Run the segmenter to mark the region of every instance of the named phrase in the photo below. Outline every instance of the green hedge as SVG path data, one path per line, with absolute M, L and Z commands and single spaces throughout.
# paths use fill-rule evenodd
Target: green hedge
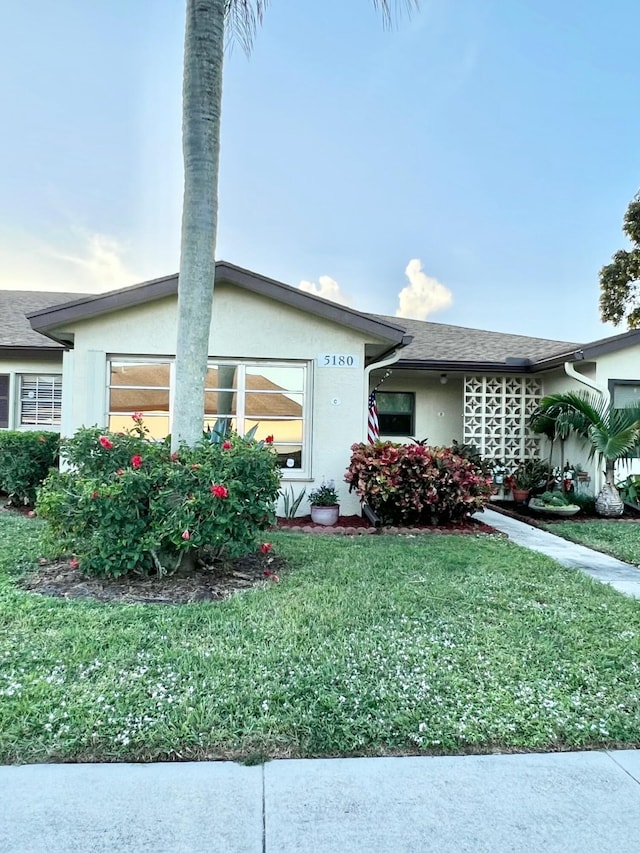
M 36 491 L 48 474 L 51 468 L 57 465 L 59 456 L 59 434 L 54 432 L 16 431 L 0 431 L 0 492 L 7 493 L 10 505 L 33 505 L 36 495 Z

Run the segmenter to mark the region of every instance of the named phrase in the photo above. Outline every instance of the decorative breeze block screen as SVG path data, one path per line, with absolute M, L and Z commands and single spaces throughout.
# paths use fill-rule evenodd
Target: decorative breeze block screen
M 539 458 L 541 438 L 532 433 L 528 426 L 530 417 L 536 408 L 542 396 L 542 380 L 526 376 L 506 376 L 500 377 L 464 376 L 464 421 L 463 426 L 464 442 L 475 445 L 483 457 L 500 459 L 509 464 L 525 458 Z

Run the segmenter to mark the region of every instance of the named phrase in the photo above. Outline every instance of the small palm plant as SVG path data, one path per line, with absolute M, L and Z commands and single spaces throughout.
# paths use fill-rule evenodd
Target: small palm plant
M 544 397 L 532 417 L 531 424 L 534 430 L 550 418 L 555 424 L 555 435 L 561 435 L 572 432 L 590 443 L 589 458 L 597 457 L 600 464 L 605 464 L 605 483 L 596 501 L 596 511 L 603 515 L 621 515 L 624 507 L 614 483 L 616 461 L 626 458 L 640 443 L 640 406 L 634 405 L 619 409 L 614 407 L 611 402 L 595 394 L 568 392 L 554 394 Z

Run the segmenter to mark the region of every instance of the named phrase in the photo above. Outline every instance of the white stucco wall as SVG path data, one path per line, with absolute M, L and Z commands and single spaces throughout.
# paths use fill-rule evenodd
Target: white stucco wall
M 307 493 L 324 479 L 334 479 L 339 493 L 342 514 L 359 512 L 358 498 L 349 494 L 343 479 L 349 461 L 351 444 L 363 439 L 365 431 L 364 349 L 369 339 L 361 334 L 257 295 L 226 285 L 217 285 L 215 292 L 209 354 L 213 358 L 288 360 L 305 361 L 308 365 L 309 392 L 311 401 L 308 439 L 310 446 L 310 470 L 301 473 L 283 470 L 283 487 L 288 490 L 291 483 L 295 494 L 306 487 Z M 75 335 L 74 351 L 65 361 L 65 384 L 69 412 L 65 412 L 64 433 L 69 434 L 82 425 L 107 424 L 107 387 L 106 364 L 108 356 L 172 356 L 175 350 L 177 298 L 169 297 L 150 304 L 79 322 L 64 328 Z M 359 359 L 360 368 L 318 367 L 316 357 L 322 353 L 352 354 Z M 299 513 L 307 513 L 309 505 L 305 498 Z
M 61 349 L 59 357 L 42 358 L 37 356 L 20 358 L 0 358 L 0 375 L 9 375 L 9 418 L 8 429 L 26 430 L 30 429 L 47 430 L 47 429 L 58 431 L 58 426 L 21 426 L 19 422 L 20 416 L 18 399 L 19 393 L 19 375 L 24 374 L 61 375 L 63 371 L 62 366 L 63 353 Z

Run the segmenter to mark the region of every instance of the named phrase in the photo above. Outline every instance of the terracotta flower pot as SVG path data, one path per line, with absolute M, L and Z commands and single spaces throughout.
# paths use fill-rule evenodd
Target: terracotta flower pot
M 335 525 L 337 523 L 339 515 L 339 505 L 335 505 L 325 506 L 311 505 L 310 509 L 312 521 L 317 524 L 327 526 Z
M 524 489 L 513 488 L 512 491 L 513 498 L 515 503 L 525 503 L 529 498 L 530 494 L 530 490 Z

